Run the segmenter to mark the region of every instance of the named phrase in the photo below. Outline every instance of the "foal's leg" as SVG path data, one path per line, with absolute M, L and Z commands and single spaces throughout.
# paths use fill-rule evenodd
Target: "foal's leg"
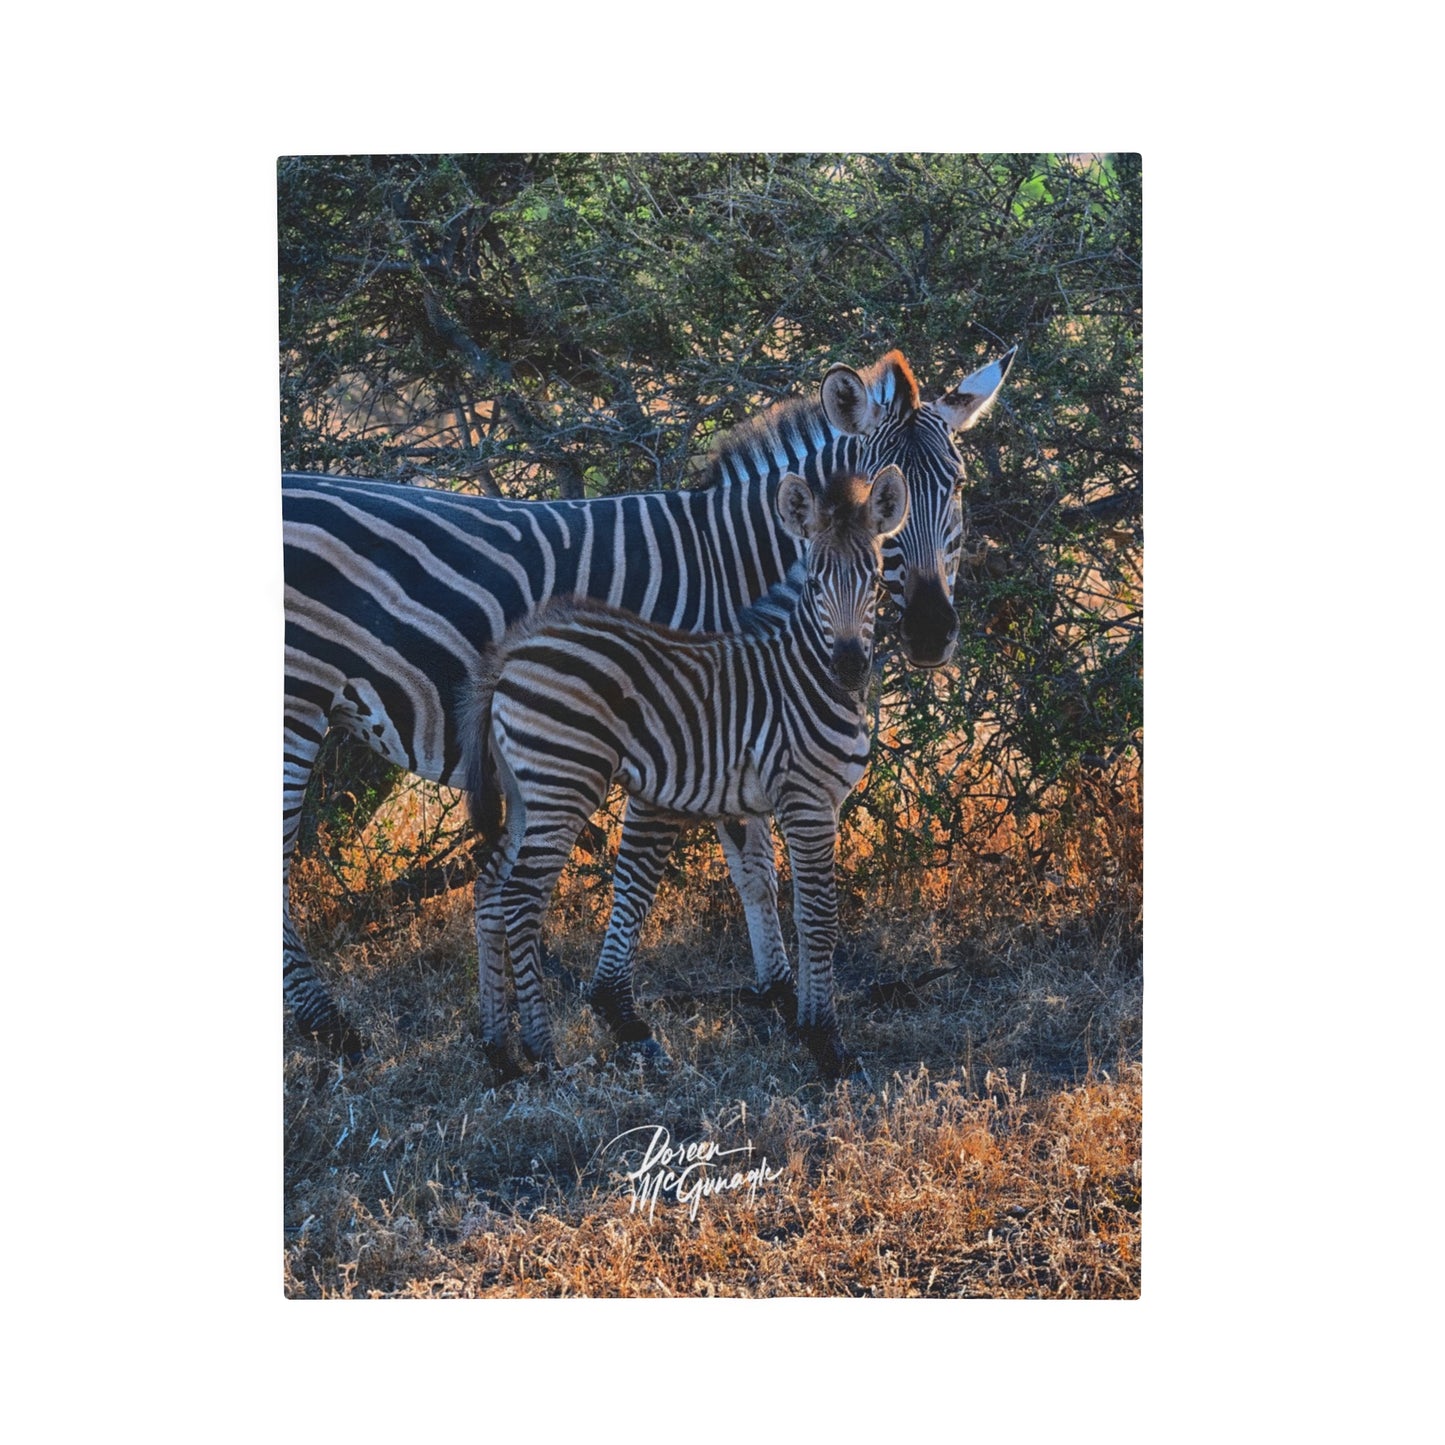
M 512 963 L 524 1054 L 533 1062 L 552 1062 L 553 1056 L 551 1033 L 547 1015 L 541 965 L 541 919 L 585 819 L 570 818 L 541 821 L 529 827 L 514 864 L 501 886 L 501 904 Z
M 783 941 L 777 910 L 777 878 L 771 831 L 765 819 L 720 821 L 716 826 L 732 878 L 744 907 L 758 988 L 791 1010 L 795 999 L 793 974 Z M 683 830 L 673 816 L 635 799 L 629 800 L 616 864 L 618 881 L 596 980 L 605 984 L 605 997 L 631 991 L 637 929 L 656 891 L 656 880 L 639 912 L 636 905 L 643 882 L 654 869 L 659 870 Z M 620 887 L 624 876 L 634 880 L 629 888 Z
M 731 875 L 743 903 L 759 992 L 777 1002 L 790 1017 L 796 1008 L 797 998 L 795 981 L 782 936 L 777 907 L 778 882 L 771 826 L 765 818 L 719 820 L 716 829 Z
M 780 810 L 778 816 L 788 848 L 793 873 L 794 911 L 799 940 L 798 1029 L 825 1075 L 836 1079 L 852 1063 L 844 1048 L 835 1013 L 832 962 L 838 932 L 836 877 L 837 818 L 831 807 L 815 800 L 801 800 Z
M 675 818 L 629 798 L 614 876 L 614 893 L 608 929 L 589 991 L 589 1002 L 619 1042 L 632 1045 L 652 1044 L 646 1051 L 661 1059 L 662 1051 L 652 1040 L 650 1025 L 636 1013 L 633 966 L 638 937 L 657 890 L 662 872 L 681 830 Z
M 613 770 L 540 781 L 530 771 L 526 782 L 520 781 L 512 769 L 505 748 L 494 755 L 506 797 L 509 822 L 516 842 L 513 860 L 500 888 L 500 905 L 512 964 L 524 1053 L 536 1063 L 552 1059 L 552 1038 L 546 1012 L 541 965 L 541 919 L 581 828 L 604 801 Z
M 513 866 L 521 839 L 521 825 L 526 815 L 520 809 L 510 812 L 508 822 L 518 817 L 516 833 L 510 826 L 478 874 L 474 886 L 474 912 L 477 947 L 481 1037 L 488 1061 L 506 1078 L 517 1072 L 508 1048 L 508 988 L 505 920 L 501 898 L 502 887 Z

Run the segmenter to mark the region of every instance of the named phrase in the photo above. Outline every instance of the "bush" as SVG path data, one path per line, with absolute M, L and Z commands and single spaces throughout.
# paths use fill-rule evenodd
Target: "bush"
M 895 345 L 907 354 L 927 394 L 1017 343 L 1021 351 L 992 418 L 968 437 L 970 542 L 957 593 L 963 624 L 957 670 L 935 678 L 886 659 L 874 768 L 848 810 L 880 820 L 906 858 L 925 863 L 981 843 L 991 819 L 1066 804 L 1082 771 L 1134 766 L 1142 721 L 1141 219 L 1139 159 L 1131 156 L 511 155 L 286 158 L 279 165 L 282 438 L 286 466 L 403 479 L 506 496 L 580 496 L 681 485 L 711 436 L 780 397 L 814 388 L 829 363 L 867 364 Z

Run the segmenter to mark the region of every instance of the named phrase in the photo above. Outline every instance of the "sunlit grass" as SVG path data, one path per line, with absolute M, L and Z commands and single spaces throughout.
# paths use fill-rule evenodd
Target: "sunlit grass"
M 700 834 L 663 887 L 638 957 L 639 997 L 676 1066 L 664 1077 L 624 1065 L 580 996 L 606 924 L 608 849 L 577 855 L 548 917 L 557 1069 L 497 1088 L 473 1035 L 477 988 L 468 890 L 368 914 L 337 898 L 333 875 L 314 862 L 300 890 L 308 937 L 347 1011 L 372 1041 L 364 1063 L 347 1070 L 292 1037 L 286 1059 L 286 1291 L 295 1296 L 786 1294 L 1132 1296 L 1139 1292 L 1141 1090 L 1138 778 L 1129 775 L 1083 786 L 1051 823 L 1002 821 L 982 847 L 943 869 L 893 869 L 880 843 L 855 830 L 842 850 L 843 946 L 838 965 L 840 1018 L 847 1042 L 861 1054 L 870 1080 L 830 1092 L 777 1016 L 726 993 L 752 982 L 746 930 L 716 845 Z M 629 1213 L 626 1181 L 599 1149 L 625 1129 L 662 1123 L 675 1138 L 747 1142 L 785 1172 L 749 1201 L 733 1194 L 703 1201 L 695 1221 L 677 1203 L 660 1203 L 650 1219 Z

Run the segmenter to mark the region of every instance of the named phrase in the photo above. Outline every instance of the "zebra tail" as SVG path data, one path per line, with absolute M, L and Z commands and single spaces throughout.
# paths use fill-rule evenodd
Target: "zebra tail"
M 487 850 L 493 848 L 500 838 L 504 817 L 503 792 L 493 750 L 492 709 L 496 688 L 510 654 L 517 645 L 539 632 L 554 619 L 565 619 L 580 605 L 576 598 L 552 598 L 527 617 L 512 623 L 506 632 L 482 650 L 478 671 L 462 694 L 460 716 L 464 753 L 464 771 L 469 813 L 473 828 Z
M 503 800 L 495 760 L 492 754 L 491 716 L 495 677 L 484 668 L 484 677 L 475 686 L 463 710 L 466 791 L 469 816 L 473 829 L 485 849 L 490 850 L 500 837 L 503 819 Z

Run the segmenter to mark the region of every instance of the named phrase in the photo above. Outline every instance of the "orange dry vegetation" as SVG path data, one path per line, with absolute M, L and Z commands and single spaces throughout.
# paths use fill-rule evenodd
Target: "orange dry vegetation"
M 604 861 L 578 855 L 548 919 L 557 1068 L 497 1088 L 471 1030 L 477 996 L 468 889 L 371 917 L 336 907 L 333 879 L 302 869 L 298 888 L 317 960 L 373 1046 L 357 1070 L 343 1069 L 294 1036 L 287 1041 L 285 1290 L 293 1297 L 789 1295 L 1136 1297 L 1140 1286 L 1140 1100 L 1139 781 L 1129 773 L 1078 781 L 1064 822 L 1001 827 L 983 854 L 946 869 L 888 877 L 862 855 L 841 869 L 844 945 L 836 971 L 844 1037 L 862 1055 L 870 1080 L 827 1090 L 777 1014 L 737 998 L 751 973 L 745 926 L 714 843 L 695 843 L 661 893 L 638 954 L 639 997 L 675 1065 L 664 1075 L 620 1056 L 581 998 L 605 923 Z M 696 1214 L 666 1195 L 649 1214 L 629 1212 L 628 1160 L 606 1146 L 624 1131 L 663 1125 L 675 1144 L 709 1139 L 783 1172 L 756 1189 L 701 1199 Z
M 783 1174 L 749 1202 L 745 1196 L 704 1199 L 694 1220 L 680 1204 L 661 1202 L 652 1214 L 631 1211 L 627 1189 L 599 1182 L 568 1200 L 528 1211 L 448 1201 L 440 1185 L 423 1202 L 414 1197 L 368 1205 L 352 1199 L 350 1216 L 335 1237 L 344 1257 L 324 1261 L 318 1243 L 328 1230 L 314 1225 L 287 1250 L 287 1288 L 293 1295 L 346 1297 L 605 1296 L 611 1297 L 845 1295 L 888 1297 L 1132 1297 L 1138 1293 L 1140 1097 L 1137 1070 L 1120 1082 L 1100 1081 L 1031 1098 L 994 1075 L 985 1094 L 971 1098 L 958 1079 L 936 1083 L 922 1070 L 859 1101 L 850 1087 L 812 1112 L 798 1099 L 783 1099 L 758 1127 L 781 1141 Z M 520 1096 L 540 1107 L 528 1085 Z

